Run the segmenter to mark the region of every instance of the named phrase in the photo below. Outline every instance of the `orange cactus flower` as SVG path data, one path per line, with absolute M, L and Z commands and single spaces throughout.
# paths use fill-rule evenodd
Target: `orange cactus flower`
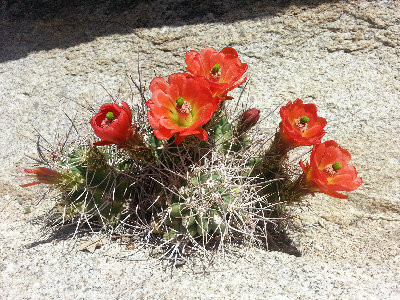
M 347 150 L 340 148 L 336 142 L 332 140 L 314 146 L 310 158 L 310 162 L 305 166 L 301 159 L 300 164 L 305 174 L 305 178 L 306 188 L 312 193 L 317 192 L 321 192 L 334 197 L 344 199 L 348 197 L 336 191 L 352 191 L 358 188 L 362 183 L 362 178 L 357 176 L 357 172 L 354 166 L 347 165 L 351 158 L 350 154 Z
M 326 119 L 318 116 L 315 104 L 303 104 L 302 99 L 297 99 L 292 103 L 290 100 L 286 106 L 281 107 L 280 114 L 282 120 L 279 125 L 280 129 L 280 133 L 283 140 L 290 148 L 293 148 L 299 146 L 315 145 L 320 143 L 325 133 L 324 128 L 326 124 Z
M 46 167 L 35 167 L 37 168 L 29 169 L 25 168 L 21 168 L 22 172 L 24 172 L 38 180 L 30 183 L 19 185 L 22 187 L 26 187 L 38 184 L 57 184 L 61 182 L 62 178 L 62 174 L 56 171 L 50 169 Z
M 247 77 L 242 78 L 248 67 L 247 63 L 242 63 L 238 57 L 238 53 L 234 48 L 228 47 L 223 48 L 219 53 L 213 47 L 205 47 L 199 53 L 193 50 L 186 53 L 185 58 L 187 66 L 186 70 L 194 76 L 201 76 L 210 81 L 210 87 L 214 96 L 221 97 L 225 97 L 225 99 L 230 99 L 226 95 L 229 91 L 246 82 Z
M 149 108 L 148 116 L 149 122 L 154 131 L 156 137 L 162 140 L 169 140 L 175 133 L 175 144 L 180 144 L 187 135 L 194 135 L 205 141 L 208 139 L 208 134 L 201 126 L 208 122 L 219 105 L 219 98 L 213 97 L 206 79 L 199 77 L 194 77 L 181 73 L 169 75 L 168 82 L 161 77 L 154 78 L 150 84 L 150 91 L 153 93 L 151 99 L 146 103 Z

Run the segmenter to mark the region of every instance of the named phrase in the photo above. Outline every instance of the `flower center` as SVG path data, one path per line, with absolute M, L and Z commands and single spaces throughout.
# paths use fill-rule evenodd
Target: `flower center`
M 177 111 L 183 114 L 189 114 L 191 112 L 192 108 L 190 103 L 186 101 L 181 97 L 179 97 L 176 99 L 177 107 Z
M 106 114 L 106 118 L 111 121 L 112 120 L 114 119 L 114 115 L 113 112 L 109 112 Z
M 107 113 L 105 118 L 101 120 L 101 122 L 100 126 L 103 127 L 110 126 L 110 125 L 113 121 L 115 117 L 113 112 L 109 112 Z
M 308 127 L 309 118 L 307 116 L 303 116 L 295 120 L 295 123 L 296 125 L 299 129 L 301 133 L 303 133 L 307 131 Z
M 210 72 L 211 77 L 215 79 L 219 77 L 221 74 L 221 68 L 220 64 L 215 64 L 212 68 Z
M 342 168 L 342 164 L 341 166 L 340 162 L 335 162 L 335 163 L 327 165 L 324 169 L 324 170 L 328 176 L 334 176 L 337 172 L 339 170 Z
M 340 162 L 335 162 L 332 166 L 332 168 L 336 171 L 340 170 L 342 168 L 342 164 L 341 166 Z
M 182 97 L 178 97 L 176 100 L 176 101 L 177 106 L 182 106 L 183 105 L 185 101 Z
M 306 116 L 302 116 L 300 119 L 300 123 L 303 124 L 307 124 L 309 122 L 309 118 Z

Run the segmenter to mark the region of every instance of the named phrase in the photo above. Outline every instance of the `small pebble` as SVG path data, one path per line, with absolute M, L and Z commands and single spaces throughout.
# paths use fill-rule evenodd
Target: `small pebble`
M 22 197 L 17 197 L 16 199 L 18 204 L 20 205 L 24 204 L 22 203 L 24 202 Z

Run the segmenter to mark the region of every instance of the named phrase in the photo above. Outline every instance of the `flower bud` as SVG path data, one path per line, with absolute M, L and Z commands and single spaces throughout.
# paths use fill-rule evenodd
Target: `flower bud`
M 242 114 L 241 124 L 240 124 L 243 129 L 244 127 L 246 131 L 247 130 L 256 124 L 259 119 L 260 115 L 260 110 L 256 109 L 257 108 L 253 108 L 246 111 Z
M 57 184 L 61 182 L 62 178 L 62 174 L 56 171 L 50 169 L 46 167 L 35 167 L 37 168 L 29 169 L 25 168 L 21 168 L 21 171 L 25 173 L 36 180 L 36 181 L 29 183 L 21 185 L 19 186 L 23 187 L 26 187 L 38 184 Z

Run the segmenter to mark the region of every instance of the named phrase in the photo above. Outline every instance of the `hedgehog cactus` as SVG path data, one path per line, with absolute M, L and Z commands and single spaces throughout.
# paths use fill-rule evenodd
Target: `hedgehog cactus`
M 214 209 L 210 209 L 204 213 L 202 212 L 198 212 L 181 203 L 175 203 L 171 205 L 165 223 L 168 227 L 168 231 L 164 233 L 164 239 L 168 240 L 172 238 L 176 239 L 179 238 L 179 234 L 183 235 L 188 234 L 193 237 L 200 236 L 206 237 L 216 235 L 221 235 L 223 236 L 226 230 L 226 222 L 224 222 L 223 216 L 218 207 Z
M 167 212 L 166 224 L 176 233 L 184 234 L 188 233 L 192 236 L 224 235 L 227 223 L 224 219 L 228 210 L 230 198 L 230 192 L 222 184 L 219 175 L 215 172 L 210 175 L 201 172 L 196 176 L 191 177 L 186 185 L 181 189 L 181 193 L 179 197 L 174 197 L 182 201 L 172 203 Z M 166 237 L 170 237 L 167 233 Z
M 261 111 L 255 108 L 243 111 L 235 118 L 228 114 L 228 100 L 234 99 L 226 94 L 248 80 L 244 75 L 248 66 L 239 59 L 236 50 L 227 46 L 219 52 L 207 46 L 200 53 L 191 50 L 186 54 L 187 72 L 169 75 L 168 82 L 159 76 L 150 83 L 151 97 L 147 97 L 147 110 L 148 123 L 141 121 L 134 125 L 131 108 L 125 101 L 121 106 L 113 103 L 105 103 L 91 120 L 91 126 L 100 141 L 80 145 L 53 165 L 55 170 L 45 167 L 22 170 L 37 181 L 21 185 L 25 187 L 41 183 L 52 185 L 62 192 L 60 204 L 64 214 L 63 219 L 71 220 L 100 221 L 104 225 L 111 225 L 131 223 L 140 235 L 156 235 L 164 239 L 163 245 L 170 243 L 180 246 L 182 242 L 206 246 L 210 241 L 240 238 L 265 244 L 269 234 L 267 224 L 281 218 L 285 204 L 299 203 L 305 195 L 320 192 L 339 198 L 345 197 L 336 190 L 352 191 L 362 183 L 354 167 L 347 165 L 351 155 L 332 141 L 321 144 L 326 120 L 318 116 L 315 104 L 305 104 L 299 99 L 282 107 L 280 113 L 282 120 L 271 144 L 264 148 L 266 137 L 258 139 L 255 134 Z M 304 173 L 294 178 L 285 167 L 288 152 L 298 146 L 313 146 L 310 164 L 301 163 Z M 136 120 L 144 120 L 145 107 L 137 109 Z M 144 103 L 146 98 L 142 89 L 136 83 Z M 322 156 L 329 151 L 329 159 Z M 44 157 L 39 149 L 39 157 Z
M 96 218 L 113 223 L 120 219 L 124 210 L 127 210 L 129 204 L 134 198 L 134 194 L 138 193 L 137 187 L 131 182 L 135 165 L 130 157 L 115 160 L 115 154 L 110 148 L 108 152 L 99 148 L 91 146 L 79 147 L 67 156 L 65 163 L 61 163 L 65 168 L 61 173 L 63 176 L 63 180 L 60 184 L 60 188 L 63 193 L 63 197 L 62 206 L 66 207 L 69 217 L 73 218 L 78 215 L 84 213 Z

